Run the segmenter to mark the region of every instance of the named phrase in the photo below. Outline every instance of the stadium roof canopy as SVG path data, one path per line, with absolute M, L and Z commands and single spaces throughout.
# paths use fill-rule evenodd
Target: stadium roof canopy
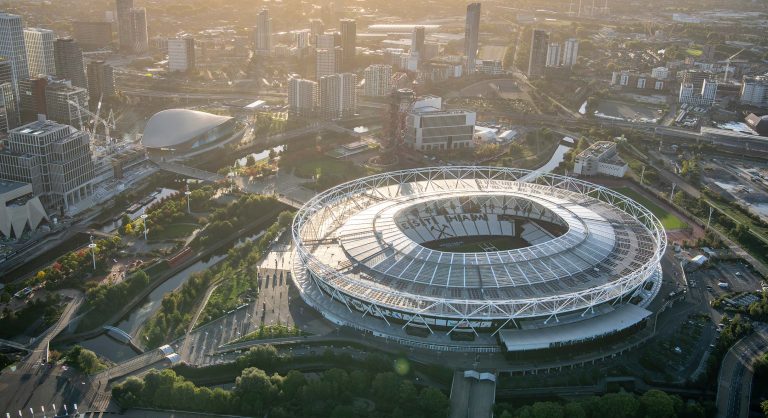
M 630 304 L 621 305 L 616 309 L 606 314 L 598 315 L 593 318 L 581 321 L 542 328 L 514 330 L 506 329 L 499 331 L 500 338 L 509 351 L 517 351 L 547 349 L 554 345 L 567 345 L 600 337 L 627 328 L 640 322 L 652 314 L 649 310 Z
M 154 148 L 170 147 L 184 143 L 232 119 L 231 117 L 218 115 L 187 109 L 168 109 L 157 113 L 150 118 L 144 130 L 142 143 L 145 147 Z

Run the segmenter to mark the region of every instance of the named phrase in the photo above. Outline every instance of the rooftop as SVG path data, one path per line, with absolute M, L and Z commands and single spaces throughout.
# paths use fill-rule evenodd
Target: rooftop
M 583 158 L 591 156 L 600 158 L 599 157 L 616 145 L 614 142 L 608 141 L 598 141 L 593 144 L 589 147 L 581 152 L 578 156 Z
M 35 121 L 11 130 L 9 133 L 13 134 L 40 135 L 66 128 L 70 128 L 71 131 L 75 129 L 70 126 L 46 119 L 47 120 L 41 120 Z
M 233 119 L 232 117 L 216 115 L 204 112 L 186 109 L 168 109 L 157 113 L 150 118 L 146 125 L 142 139 L 142 143 L 145 147 L 156 148 L 175 146 L 181 144 L 222 124 Z
M 0 195 L 23 187 L 27 185 L 27 183 L 17 182 L 14 181 L 0 180 Z
M 645 309 L 632 304 L 624 304 L 609 313 L 592 318 L 567 324 L 556 324 L 553 320 L 553 326 L 535 329 L 509 330 L 503 330 L 499 332 L 501 339 L 509 351 L 518 351 L 544 349 L 554 346 L 571 344 L 580 341 L 596 338 L 633 325 L 638 323 L 650 316 L 651 312 Z

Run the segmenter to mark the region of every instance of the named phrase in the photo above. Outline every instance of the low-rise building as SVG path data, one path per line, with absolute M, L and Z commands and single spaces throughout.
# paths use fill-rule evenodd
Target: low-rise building
M 627 70 L 623 70 L 621 71 L 614 71 L 612 75 L 611 85 L 616 86 L 625 87 L 630 89 L 649 90 L 659 91 L 664 90 L 667 85 L 665 78 L 659 78 L 651 74 L 639 73 L 635 71 Z
M 479 60 L 477 66 L 477 70 L 479 73 L 491 75 L 500 75 L 504 73 L 502 62 L 498 60 Z
M 449 150 L 463 148 L 470 148 L 474 146 L 473 136 L 477 113 L 464 110 L 443 110 L 430 107 L 422 107 L 409 113 L 406 119 L 406 129 L 404 141 L 407 146 L 416 150 L 427 151 Z
M 745 117 L 745 121 L 750 128 L 762 136 L 768 136 L 768 115 L 758 116 L 753 113 Z
M 43 223 L 50 220 L 40 200 L 33 192 L 33 188 L 31 184 L 4 180 L 0 180 L 0 235 L 7 239 L 17 239 L 27 232 L 33 232 L 39 228 Z
M 574 166 L 574 173 L 578 175 L 596 175 L 600 174 L 618 177 L 623 177 L 628 170 L 628 166 L 618 155 L 616 143 L 608 141 L 598 141 L 585 150 L 580 153 L 576 158 Z

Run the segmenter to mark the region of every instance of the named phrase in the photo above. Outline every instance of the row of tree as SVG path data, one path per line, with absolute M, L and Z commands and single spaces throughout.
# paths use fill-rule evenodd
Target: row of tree
M 26 281 L 25 285 L 30 286 L 44 284 L 48 288 L 68 287 L 83 288 L 83 278 L 93 273 L 93 261 L 90 249 L 82 248 L 68 253 L 57 259 L 54 263 L 38 272 L 31 281 Z M 97 270 L 100 271 L 106 268 L 107 262 L 117 255 L 118 251 L 122 248 L 122 241 L 118 236 L 95 241 L 96 246 L 93 250 L 96 260 Z
M 347 371 L 342 369 L 332 369 L 319 373 L 313 373 L 311 378 L 294 369 L 285 375 L 275 374 L 269 375 L 262 369 L 251 367 L 243 370 L 237 379 L 233 390 L 199 387 L 179 376 L 173 370 L 152 371 L 142 379 L 133 377 L 113 388 L 113 396 L 124 409 L 137 406 L 251 416 L 290 417 L 331 417 L 335 418 L 370 417 L 408 417 L 441 418 L 447 415 L 449 403 L 448 398 L 439 390 L 432 387 L 418 387 L 410 380 L 405 379 L 393 372 L 370 373 L 364 370 Z
M 582 400 L 563 403 L 557 402 L 538 402 L 515 409 L 505 405 L 497 407 L 500 418 L 644 418 L 705 418 L 707 412 L 703 406 L 693 401 L 684 402 L 680 397 L 671 395 L 658 390 L 649 390 L 640 396 L 622 391 L 618 393 L 612 393 L 597 397 L 593 397 Z
M 194 275 L 178 290 L 165 295 L 157 312 L 147 323 L 144 328 L 143 333 L 147 347 L 153 348 L 164 344 L 183 334 L 190 323 L 194 311 L 202 296 L 213 283 L 225 281 L 242 269 L 248 270 L 252 268 L 268 247 L 271 241 L 277 237 L 278 231 L 291 223 L 293 215 L 289 212 L 283 212 L 278 217 L 278 221 L 267 229 L 266 233 L 258 240 L 246 243 L 239 247 L 231 249 L 228 253 L 227 259 L 216 265 Z M 233 215 L 239 215 L 238 211 L 245 207 L 250 207 L 256 213 L 264 213 L 266 205 L 275 203 L 274 199 L 268 199 L 249 196 L 245 196 L 223 210 L 214 211 L 216 219 L 224 215 L 225 211 L 231 211 Z M 207 309 L 202 316 L 203 320 L 210 319 L 221 312 L 217 310 L 212 311 Z M 217 308 L 224 309 L 230 307 L 225 304 Z M 242 219 L 249 219 L 243 215 Z M 259 210 L 255 209 L 264 206 Z
M 768 261 L 768 244 L 750 230 L 750 225 L 735 220 L 724 212 L 716 209 L 712 211 L 711 225 L 723 231 L 751 253 L 755 257 L 764 261 Z M 708 220 L 710 208 L 713 206 L 703 197 L 696 199 L 682 191 L 678 191 L 673 198 L 673 202 L 678 206 L 686 210 L 701 219 Z M 723 205 L 727 205 L 750 219 L 753 225 L 763 228 L 768 228 L 768 224 L 759 219 L 753 219 L 754 214 L 751 214 L 732 202 L 724 201 L 706 187 L 703 191 L 704 196 Z
M 101 324 L 108 318 L 115 313 L 115 307 L 124 306 L 145 289 L 150 284 L 150 277 L 142 270 L 138 270 L 122 281 L 115 283 L 110 282 L 101 284 L 91 283 L 86 291 L 86 298 L 83 310 L 88 312 L 86 316 L 81 320 L 80 329 L 87 329 Z
M 177 192 L 154 203 L 148 207 L 146 211 L 147 217 L 146 222 L 146 226 L 149 232 L 159 232 L 163 230 L 165 226 L 181 221 L 188 217 L 187 208 L 188 204 L 186 195 L 181 192 Z M 206 185 L 199 187 L 193 188 L 189 197 L 189 206 L 191 211 L 197 212 L 208 211 L 213 204 L 212 199 L 217 189 L 210 185 Z M 143 233 L 144 222 L 134 222 L 125 214 L 121 219 L 121 223 L 120 232 L 127 235 L 134 233 Z
M 156 348 L 176 338 L 185 332 L 195 308 L 201 296 L 211 284 L 214 274 L 210 269 L 203 272 L 194 274 L 179 290 L 165 294 L 161 302 L 161 306 L 156 313 L 145 325 L 143 332 L 147 348 Z
M 85 349 L 78 345 L 75 345 L 66 353 L 64 357 L 67 364 L 79 370 L 85 374 L 93 374 L 105 368 L 106 367 L 99 359 L 93 351 Z
M 50 324 L 56 321 L 61 313 L 60 298 L 57 294 L 53 294 L 45 299 L 38 299 L 31 301 L 23 308 L 17 311 L 11 310 L 7 305 L 0 315 L 0 338 L 5 339 L 10 339 L 30 329 L 33 325 L 37 324 L 43 326 Z M 31 335 L 35 334 L 31 331 Z
M 213 211 L 207 219 L 201 219 L 200 222 L 206 227 L 195 242 L 196 247 L 203 248 L 213 243 L 227 238 L 254 220 L 254 215 L 261 215 L 267 213 L 276 207 L 277 203 L 275 197 L 253 194 L 246 194 L 241 196 L 235 201 L 223 208 L 219 208 Z
M 248 242 L 239 247 L 230 250 L 227 258 L 216 271 L 213 281 L 220 284 L 211 296 L 201 315 L 201 320 L 205 322 L 218 317 L 243 303 L 241 297 L 248 295 L 254 297 L 258 294 L 257 264 L 268 249 L 272 242 L 277 238 L 280 231 L 290 227 L 293 217 L 293 212 L 284 211 L 278 216 L 278 220 L 267 229 L 260 239 Z

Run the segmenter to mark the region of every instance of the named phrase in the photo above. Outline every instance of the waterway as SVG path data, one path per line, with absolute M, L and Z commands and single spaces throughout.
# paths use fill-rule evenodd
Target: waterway
M 572 147 L 564 144 L 562 142 L 573 143 L 573 139 L 569 137 L 564 137 L 562 141 L 557 147 L 549 161 L 529 174 L 521 178 L 520 181 L 531 181 L 533 180 L 542 174 L 549 173 L 556 169 L 564 160 L 565 156 Z
M 586 111 L 588 102 L 586 99 L 581 106 L 578 112 L 580 113 L 578 114 L 585 115 L 586 113 Z
M 195 273 L 202 271 L 222 261 L 227 257 L 226 253 L 211 258 L 207 261 L 198 261 L 167 280 L 160 285 L 145 298 L 144 302 L 122 319 L 114 326 L 137 338 L 137 334 L 142 325 L 154 315 L 161 306 L 162 300 L 165 295 L 178 289 Z M 138 355 L 133 349 L 123 343 L 119 342 L 104 333 L 94 338 L 80 342 L 81 346 L 93 351 L 99 355 L 114 362 L 121 362 Z M 238 240 L 235 246 L 239 246 L 245 243 L 256 239 L 263 235 L 264 231 Z
M 549 161 L 545 164 L 536 170 L 537 171 L 543 173 L 549 173 L 556 169 L 564 160 L 565 156 L 571 149 L 571 147 L 563 144 L 560 144 L 556 149 Z
M 212 257 L 207 262 L 199 261 L 162 283 L 145 298 L 144 302 L 114 326 L 137 338 L 136 334 L 142 325 L 157 312 L 165 295 L 176 290 L 181 286 L 194 274 L 214 265 L 224 259 L 226 255 Z M 101 334 L 93 339 L 82 341 L 80 345 L 95 352 L 104 357 L 116 362 L 124 361 L 136 355 L 131 348 L 113 339 L 105 334 Z
M 271 150 L 273 150 L 277 153 L 281 152 L 285 149 L 285 145 L 279 145 L 269 149 L 256 153 L 252 153 L 245 156 L 241 158 L 237 159 L 235 163 L 240 166 L 244 166 L 247 164 L 247 160 L 249 156 L 253 156 L 256 162 L 267 159 Z
M 145 212 L 147 208 L 159 201 L 172 195 L 179 191 L 172 189 L 166 188 L 162 188 L 158 191 L 154 191 L 150 194 L 153 198 L 150 202 L 142 206 L 135 211 L 131 213 L 126 212 L 132 221 L 140 217 L 139 216 Z M 120 225 L 118 220 L 103 225 L 100 229 L 102 232 L 111 233 L 115 231 Z

